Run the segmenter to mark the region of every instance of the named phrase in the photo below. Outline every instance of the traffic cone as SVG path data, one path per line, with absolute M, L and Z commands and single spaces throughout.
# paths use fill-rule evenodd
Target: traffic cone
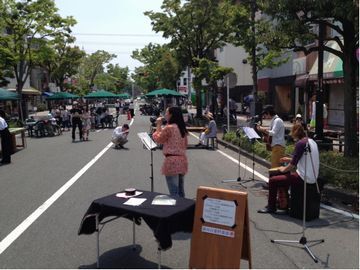
M 127 120 L 131 120 L 131 114 L 129 109 L 127 112 Z

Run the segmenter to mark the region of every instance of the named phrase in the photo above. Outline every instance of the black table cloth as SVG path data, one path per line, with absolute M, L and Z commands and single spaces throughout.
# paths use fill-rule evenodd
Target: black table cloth
M 142 218 L 145 222 L 152 230 L 156 239 L 159 243 L 159 247 L 164 250 L 170 248 L 172 244 L 171 234 L 182 231 L 183 232 L 192 232 L 195 207 L 195 203 L 194 200 L 176 197 L 171 197 L 176 199 L 176 205 L 172 206 L 164 205 L 153 205 L 151 204 L 154 197 L 162 194 L 148 191 L 142 191 L 143 193 L 135 198 L 147 198 L 141 205 L 137 206 L 123 205 L 128 199 L 116 197 L 116 193 L 93 201 L 83 218 L 81 222 L 78 234 L 91 234 L 96 231 L 96 219 L 95 215 L 98 215 L 98 219 L 99 223 L 107 217 L 114 216 L 123 216 L 132 220 Z

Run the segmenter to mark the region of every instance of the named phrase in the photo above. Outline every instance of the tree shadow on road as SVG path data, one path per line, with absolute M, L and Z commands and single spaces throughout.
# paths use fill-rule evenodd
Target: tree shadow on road
M 107 269 L 154 269 L 158 268 L 157 262 L 149 261 L 141 257 L 140 255 L 142 251 L 142 247 L 139 245 L 135 245 L 135 249 L 133 245 L 129 245 L 127 246 L 118 248 L 107 251 L 100 255 L 100 268 Z M 96 269 L 97 267 L 96 261 L 92 264 L 79 266 L 79 269 Z M 162 265 L 161 264 L 161 268 L 169 269 L 169 267 Z

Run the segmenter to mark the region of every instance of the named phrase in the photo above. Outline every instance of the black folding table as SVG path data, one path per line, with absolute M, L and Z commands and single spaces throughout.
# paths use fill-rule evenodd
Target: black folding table
M 143 193 L 135 197 L 138 198 L 147 198 L 141 205 L 137 206 L 123 205 L 129 199 L 117 197 L 117 193 L 97 199 L 93 201 L 82 219 L 78 233 L 79 235 L 84 234 L 91 234 L 97 231 L 97 266 L 99 269 L 99 254 L 100 250 L 99 243 L 99 236 L 101 231 L 105 224 L 121 217 L 126 218 L 133 221 L 133 243 L 135 246 L 135 224 L 141 225 L 141 218 L 151 228 L 158 243 L 158 265 L 161 266 L 161 250 L 166 250 L 172 246 L 171 234 L 178 232 L 192 232 L 195 207 L 195 201 L 190 199 L 175 197 L 171 197 L 176 199 L 176 205 L 151 205 L 154 197 L 162 194 L 154 192 L 142 191 Z

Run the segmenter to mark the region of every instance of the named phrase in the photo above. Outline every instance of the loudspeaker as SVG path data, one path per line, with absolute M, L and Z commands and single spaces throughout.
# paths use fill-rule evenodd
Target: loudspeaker
M 316 184 L 307 184 L 306 197 L 306 215 L 305 220 L 310 221 L 319 218 L 320 210 L 320 195 L 317 191 Z M 303 220 L 303 195 L 304 187 L 303 182 L 302 184 L 296 185 L 291 186 L 290 210 L 289 213 L 290 216 L 299 219 Z

